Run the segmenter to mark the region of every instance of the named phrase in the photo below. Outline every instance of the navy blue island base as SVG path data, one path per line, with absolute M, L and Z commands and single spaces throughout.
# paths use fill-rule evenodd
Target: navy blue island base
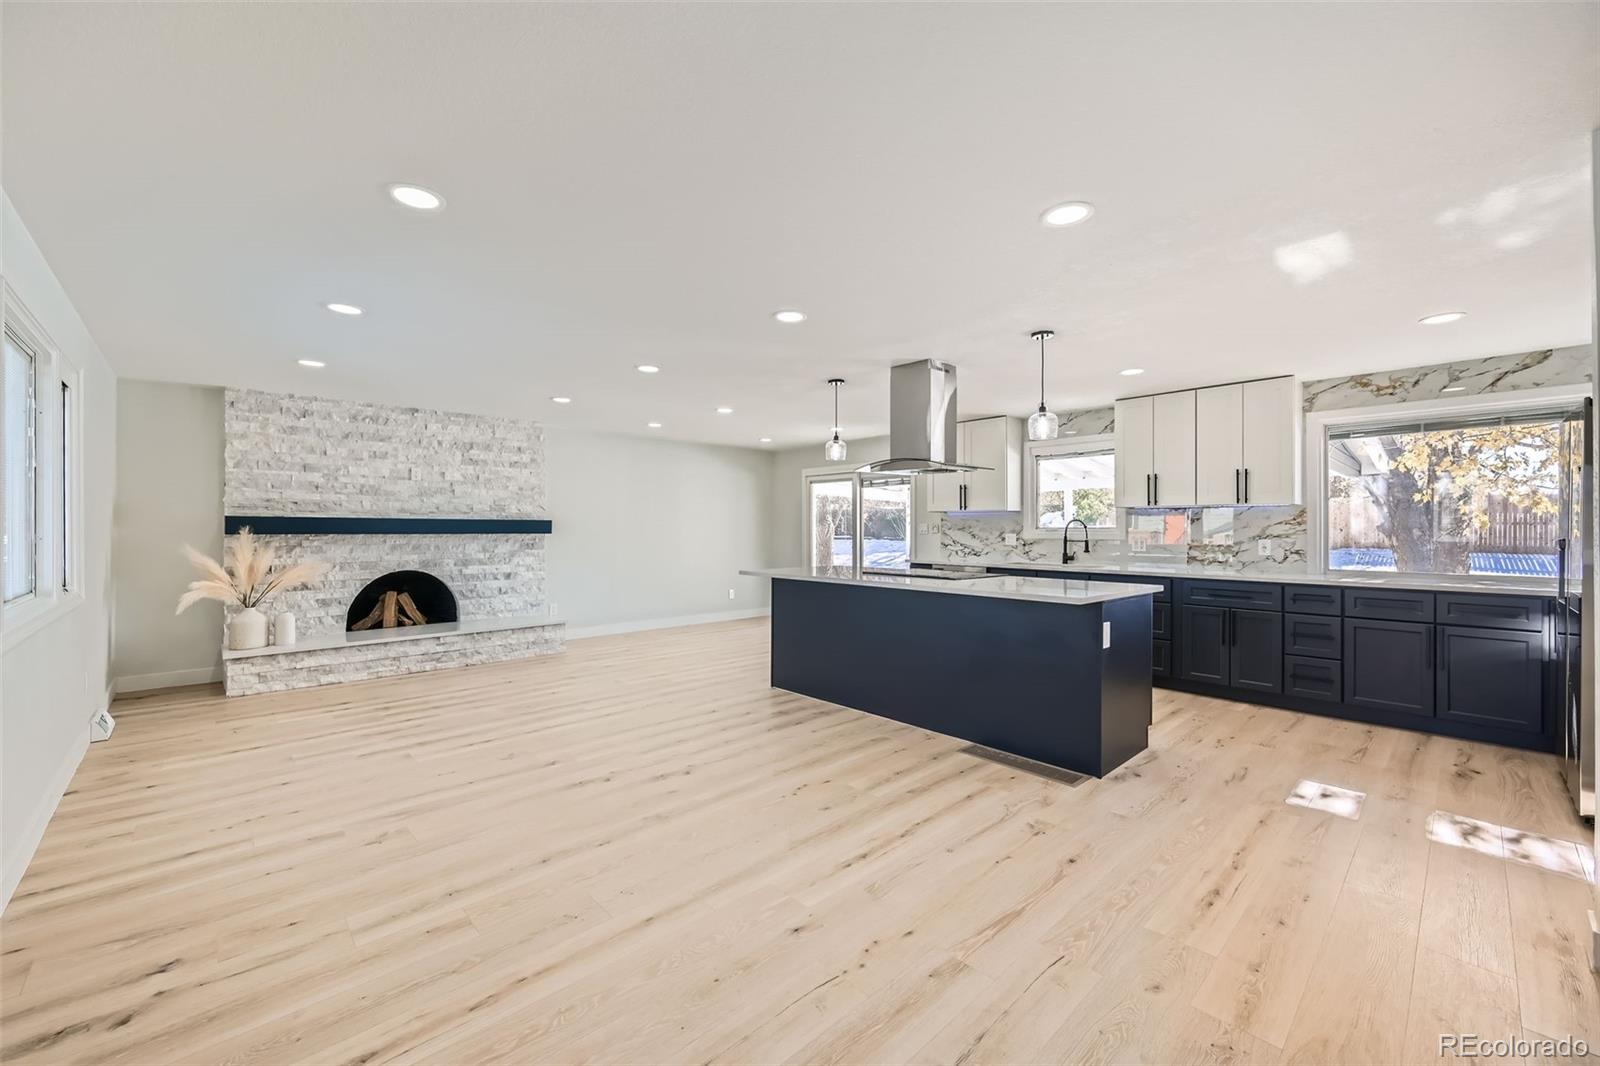
M 1152 710 L 1151 594 L 1139 594 L 1093 602 L 1045 602 L 876 584 L 772 578 L 771 685 L 1098 778 L 1109 773 L 1146 748 Z

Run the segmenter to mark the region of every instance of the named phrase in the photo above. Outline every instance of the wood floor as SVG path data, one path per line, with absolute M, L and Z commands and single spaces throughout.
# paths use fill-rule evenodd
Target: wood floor
M 1600 997 L 1583 938 L 1590 888 L 1581 877 L 1505 858 L 1506 833 L 1489 831 L 1488 854 L 1425 839 L 1436 810 L 1574 843 L 1592 839 L 1575 819 L 1551 757 L 1159 692 L 1152 749 L 1106 780 L 1064 783 L 985 760 L 949 739 L 768 688 L 763 620 L 581 641 L 562 657 L 231 701 L 206 688 L 118 701 L 116 738 L 91 749 L 0 926 L 0 1059 L 7 1063 L 726 1062 L 1435 1062 L 1439 1033 L 1585 1038 L 1600 1049 Z M 1358 820 L 1285 803 L 1301 779 L 1367 793 Z

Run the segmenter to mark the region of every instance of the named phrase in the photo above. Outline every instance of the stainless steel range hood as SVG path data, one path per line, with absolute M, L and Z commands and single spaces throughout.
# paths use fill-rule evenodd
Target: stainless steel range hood
M 894 366 L 891 370 L 891 397 L 890 458 L 860 467 L 862 473 L 940 473 L 988 469 L 957 462 L 957 411 L 956 366 L 935 360 L 920 360 Z

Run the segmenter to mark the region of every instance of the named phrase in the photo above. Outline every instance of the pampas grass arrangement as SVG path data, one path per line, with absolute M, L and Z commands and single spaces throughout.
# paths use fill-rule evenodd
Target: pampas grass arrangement
M 271 571 L 276 556 L 274 547 L 260 545 L 249 528 L 245 527 L 234 537 L 225 554 L 226 566 L 184 544 L 183 552 L 203 577 L 190 583 L 178 602 L 176 612 L 180 613 L 196 602 L 210 600 L 237 604 L 243 608 L 259 607 L 277 593 L 311 584 L 327 570 L 326 565 L 319 562 L 299 563 Z

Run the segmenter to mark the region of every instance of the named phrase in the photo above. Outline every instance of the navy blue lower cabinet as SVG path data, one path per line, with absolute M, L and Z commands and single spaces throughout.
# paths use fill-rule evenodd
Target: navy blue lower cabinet
M 1172 657 L 1173 645 L 1171 641 L 1156 639 L 1152 641 L 1152 654 L 1153 676 L 1163 678 L 1170 677 L 1172 673 Z
M 1221 607 L 1186 605 L 1181 607 L 1179 616 L 1180 676 L 1187 680 L 1224 684 L 1230 683 L 1229 609 Z
M 1284 614 L 1284 650 L 1286 654 L 1334 659 L 1341 658 L 1343 629 L 1341 619 L 1335 616 L 1317 615 Z
M 1152 637 L 1159 640 L 1170 640 L 1172 635 L 1171 618 L 1172 608 L 1170 603 L 1160 602 L 1152 602 Z
M 1542 728 L 1543 665 L 1545 641 L 1542 633 L 1477 627 L 1439 626 L 1437 716 L 1442 719 L 1537 732 Z
M 1435 627 L 1430 623 L 1392 621 L 1363 618 L 1346 618 L 1344 624 L 1344 702 L 1352 706 L 1433 717 L 1435 700 Z
M 1271 611 L 1233 609 L 1229 614 L 1230 662 L 1229 682 L 1233 687 L 1260 692 L 1281 692 L 1283 677 L 1283 635 L 1282 614 Z

